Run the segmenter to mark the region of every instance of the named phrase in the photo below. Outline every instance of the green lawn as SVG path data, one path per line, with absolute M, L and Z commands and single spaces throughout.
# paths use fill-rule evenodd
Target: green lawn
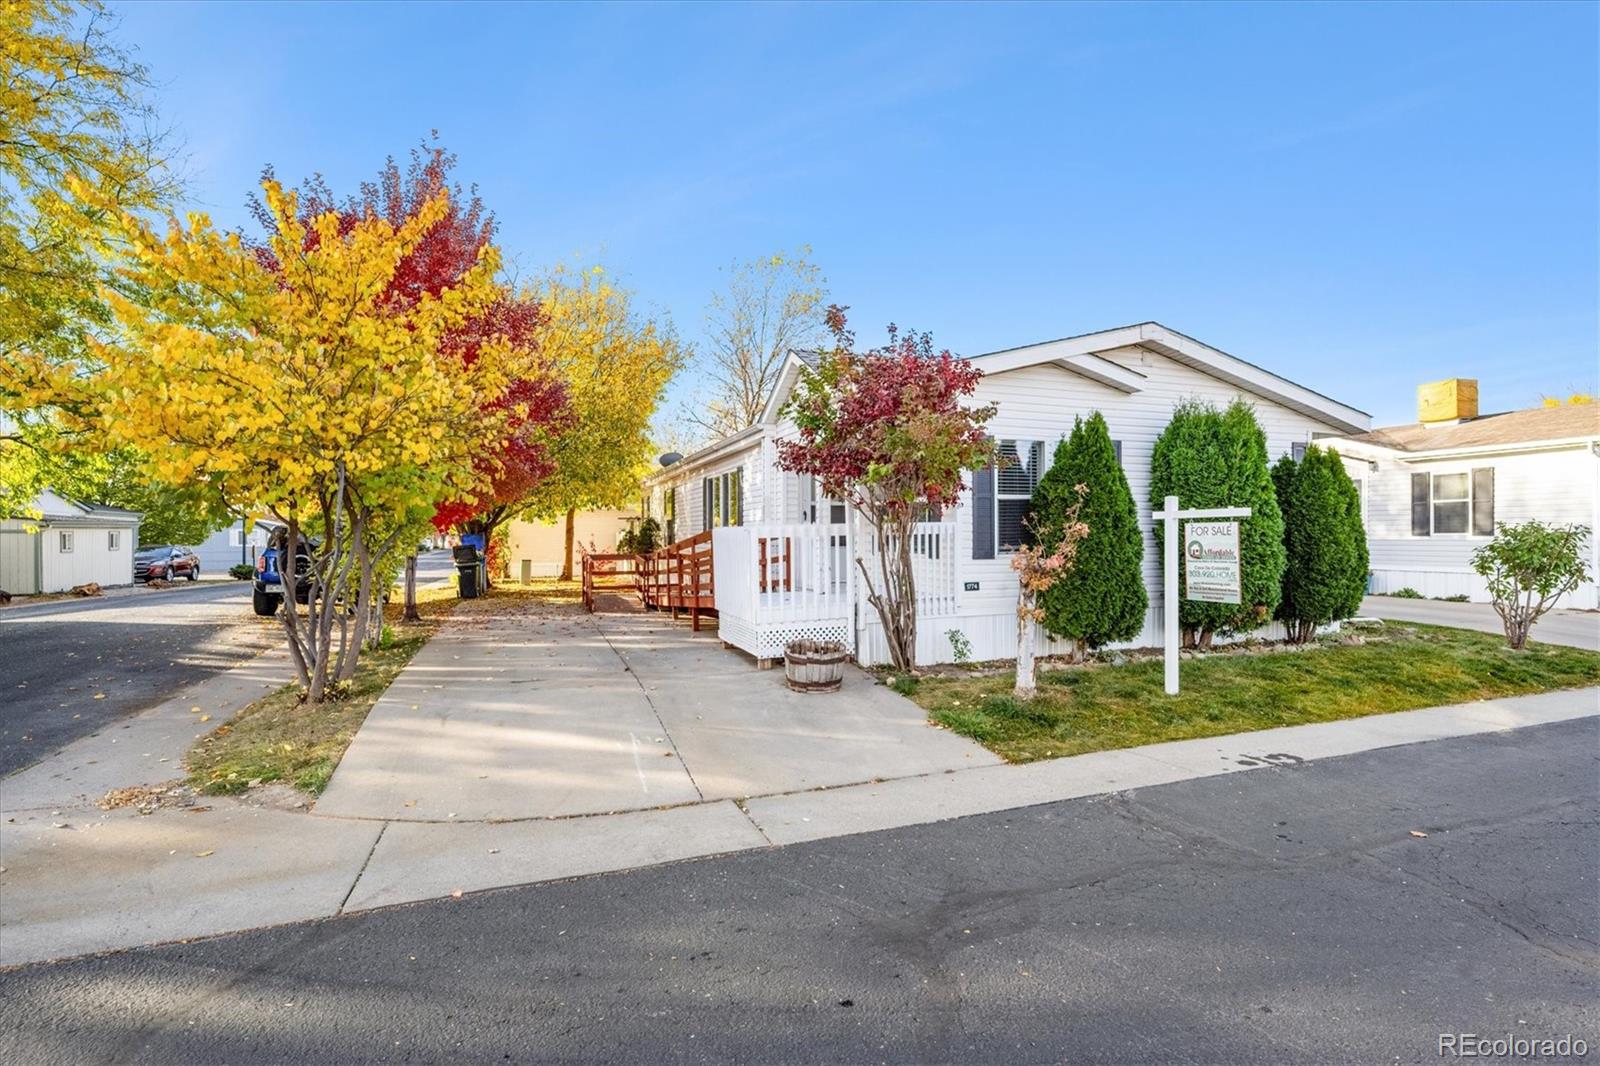
M 1163 666 L 1159 657 L 1125 663 L 1040 669 L 1038 696 L 1029 702 L 1012 697 L 1012 674 L 897 679 L 894 686 L 925 708 L 933 721 L 981 743 L 1011 763 L 1181 739 L 1220 735 L 1573 687 L 1600 685 L 1600 654 L 1552 645 L 1532 645 L 1524 652 L 1511 652 L 1499 636 L 1430 626 L 1391 623 L 1379 631 L 1366 630 L 1364 645 L 1326 643 L 1309 650 L 1266 654 L 1216 655 L 1182 662 L 1182 693 L 1170 698 L 1163 693 Z

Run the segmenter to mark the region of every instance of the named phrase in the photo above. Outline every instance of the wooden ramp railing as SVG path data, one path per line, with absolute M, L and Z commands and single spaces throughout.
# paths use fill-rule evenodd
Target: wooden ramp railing
M 587 612 L 594 613 L 597 593 L 637 593 L 641 557 L 635 554 L 613 553 L 585 553 L 582 557 L 582 602 Z
M 706 531 L 639 557 L 638 592 L 646 608 L 670 612 L 675 620 L 682 611 L 688 614 L 693 630 L 700 631 L 702 617 L 716 616 L 711 532 Z

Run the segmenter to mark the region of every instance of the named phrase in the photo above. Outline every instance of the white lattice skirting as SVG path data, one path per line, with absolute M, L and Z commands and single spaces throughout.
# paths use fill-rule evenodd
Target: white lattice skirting
M 791 623 L 753 624 L 745 620 L 723 616 L 719 621 L 719 635 L 721 639 L 759 659 L 781 658 L 788 643 L 798 640 L 838 641 L 848 648 L 853 644 L 850 621 L 846 619 L 800 621 Z

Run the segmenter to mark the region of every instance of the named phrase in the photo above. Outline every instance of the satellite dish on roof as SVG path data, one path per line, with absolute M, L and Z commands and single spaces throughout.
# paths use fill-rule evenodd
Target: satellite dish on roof
M 673 451 L 662 454 L 659 458 L 659 463 L 662 468 L 668 467 L 680 461 L 683 457 L 680 453 Z

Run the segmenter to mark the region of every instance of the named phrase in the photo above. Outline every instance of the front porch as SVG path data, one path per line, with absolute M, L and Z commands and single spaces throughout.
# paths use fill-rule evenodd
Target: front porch
M 695 632 L 713 616 L 722 642 L 750 654 L 762 667 L 773 664 L 791 641 L 805 639 L 841 642 L 861 660 L 863 632 L 877 625 L 876 613 L 867 600 L 857 555 L 877 581 L 877 544 L 859 520 L 840 523 L 762 523 L 713 529 L 646 555 L 588 555 L 584 561 L 584 602 L 590 612 L 607 592 L 630 591 L 646 609 L 688 618 Z M 919 625 L 958 614 L 960 582 L 954 522 L 917 522 L 908 545 L 914 575 Z

